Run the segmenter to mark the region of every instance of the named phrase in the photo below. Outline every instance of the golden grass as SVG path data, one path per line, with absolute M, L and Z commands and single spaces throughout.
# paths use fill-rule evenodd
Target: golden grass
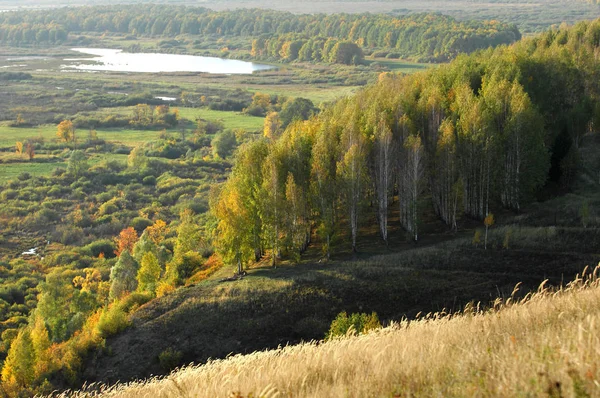
M 600 285 L 595 268 L 594 274 L 581 277 L 558 291 L 544 288 L 543 283 L 538 291 L 517 302 L 511 298 L 503 302 L 496 300 L 493 308 L 483 311 L 470 306 L 461 314 L 429 314 L 415 321 L 405 320 L 366 335 L 352 336 L 326 342 L 314 342 L 210 362 L 201 366 L 191 366 L 174 372 L 168 377 L 102 388 L 99 392 L 65 393 L 61 396 L 86 397 L 90 396 L 113 397 L 270 397 L 459 396 L 560 396 L 564 397 L 587 396 L 600 396 Z

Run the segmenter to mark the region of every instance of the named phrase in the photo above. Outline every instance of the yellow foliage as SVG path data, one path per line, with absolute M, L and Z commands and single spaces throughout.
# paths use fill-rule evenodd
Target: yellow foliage
M 495 224 L 494 215 L 491 213 L 489 213 L 487 217 L 485 217 L 484 221 L 484 225 L 489 228 L 490 227 Z
M 155 244 L 159 245 L 164 239 L 169 230 L 167 225 L 165 221 L 158 219 L 153 225 L 146 228 L 146 232 L 147 232 L 149 237 Z
M 73 141 L 75 136 L 75 131 L 73 123 L 69 120 L 63 120 L 57 127 L 57 132 L 56 134 L 58 138 L 66 143 Z

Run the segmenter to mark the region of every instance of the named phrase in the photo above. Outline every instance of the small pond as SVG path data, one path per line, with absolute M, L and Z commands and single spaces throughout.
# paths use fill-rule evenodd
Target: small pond
M 243 61 L 200 56 L 151 53 L 126 53 L 121 50 L 89 48 L 75 48 L 71 50 L 94 57 L 68 58 L 63 60 L 69 64 L 60 65 L 63 70 L 74 69 L 86 71 L 104 71 L 137 72 L 155 73 L 164 72 L 195 72 L 215 74 L 250 74 L 256 71 L 274 69 L 274 66 L 259 64 Z

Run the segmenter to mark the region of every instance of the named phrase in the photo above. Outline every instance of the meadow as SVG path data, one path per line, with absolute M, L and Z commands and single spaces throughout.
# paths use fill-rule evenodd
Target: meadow
M 423 314 L 411 320 L 399 320 L 382 329 L 358 336 L 349 331 L 347 336 L 324 342 L 317 341 L 218 360 L 210 360 L 205 365 L 184 367 L 163 378 L 151 378 L 144 381 L 102 387 L 99 393 L 97 384 L 90 386 L 88 391 L 70 392 L 54 395 L 58 397 L 182 397 L 266 397 L 291 396 L 313 397 L 336 396 L 358 397 L 371 396 L 443 396 L 452 397 L 475 396 L 597 396 L 600 392 L 599 350 L 600 322 L 600 286 L 597 267 L 590 276 L 583 274 L 559 290 L 548 289 L 542 282 L 536 292 L 515 300 L 518 285 L 506 300 L 497 299 L 492 308 L 482 310 L 477 303 L 469 303 L 461 312 L 451 313 L 443 312 Z

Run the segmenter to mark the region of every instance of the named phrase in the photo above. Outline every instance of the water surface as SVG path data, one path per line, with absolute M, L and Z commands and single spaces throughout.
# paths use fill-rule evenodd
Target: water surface
M 171 54 L 147 53 L 126 53 L 121 50 L 109 49 L 74 48 L 73 51 L 95 56 L 86 58 L 71 58 L 65 59 L 69 64 L 60 66 L 64 69 L 74 69 L 91 71 L 145 72 L 149 73 L 170 72 L 196 72 L 216 74 L 250 74 L 256 71 L 274 69 L 275 67 L 256 63 L 211 57 Z

